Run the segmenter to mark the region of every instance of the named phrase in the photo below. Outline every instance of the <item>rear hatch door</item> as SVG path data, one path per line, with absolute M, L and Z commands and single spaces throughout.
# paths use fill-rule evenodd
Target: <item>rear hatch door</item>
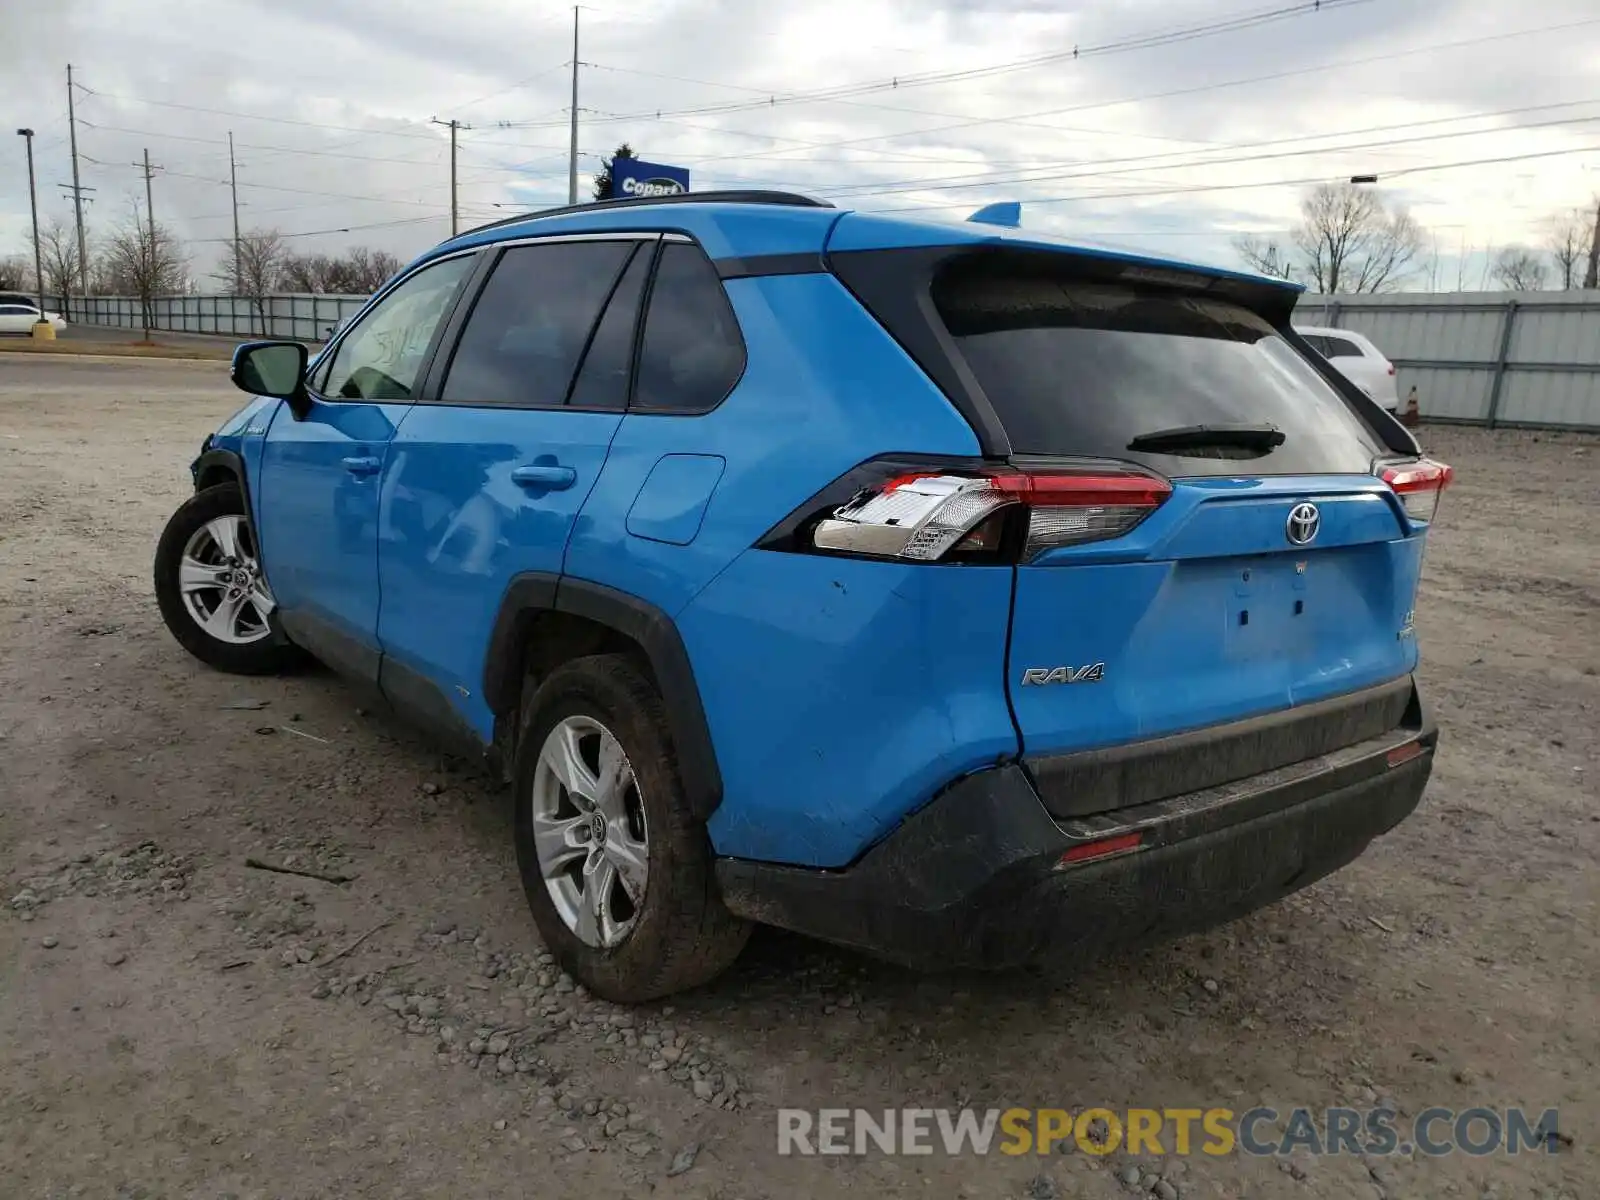
M 1053 756 L 1229 723 L 1368 689 L 1405 676 L 1416 662 L 1409 621 L 1420 568 L 1422 534 L 1372 467 L 1387 451 L 1379 434 L 1268 321 L 1243 302 L 1168 283 L 1085 281 L 1039 260 L 972 256 L 934 280 L 934 302 L 965 363 L 1004 426 L 1016 464 L 1026 470 L 1086 459 L 1128 462 L 1171 481 L 1171 493 L 1126 533 L 1087 541 L 1078 525 L 1037 507 L 1016 579 L 1007 684 L 1026 757 Z M 1381 733 L 1398 722 L 1404 702 L 1391 697 L 1378 712 L 1356 717 L 1334 705 L 1322 729 L 1299 726 L 1291 741 L 1234 759 L 1238 777 Z

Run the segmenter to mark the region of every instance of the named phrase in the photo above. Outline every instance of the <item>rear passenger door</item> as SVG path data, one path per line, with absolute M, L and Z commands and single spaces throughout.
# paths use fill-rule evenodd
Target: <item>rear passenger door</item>
M 628 400 L 637 317 L 657 240 L 652 236 L 553 238 L 504 247 L 485 267 L 487 277 L 473 302 L 462 305 L 446 337 L 455 349 L 438 355 L 423 395 L 396 432 L 382 481 L 384 504 L 378 555 L 383 604 L 378 629 L 384 652 L 381 684 L 392 702 L 428 723 L 484 743 L 492 737 L 493 716 L 481 695 L 485 654 L 500 602 L 514 579 L 529 574 L 552 581 L 559 575 L 573 525 L 600 471 Z

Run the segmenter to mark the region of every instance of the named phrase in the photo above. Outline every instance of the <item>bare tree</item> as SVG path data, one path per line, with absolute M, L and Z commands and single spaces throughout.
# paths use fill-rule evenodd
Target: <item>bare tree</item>
M 1294 266 L 1289 256 L 1275 240 L 1262 238 L 1256 235 L 1246 234 L 1236 238 L 1233 243 L 1235 251 L 1246 264 L 1260 273 L 1284 279 L 1294 279 Z
M 1572 208 L 1552 215 L 1543 222 L 1545 232 L 1543 245 L 1551 257 L 1561 290 L 1570 290 L 1578 286 L 1591 235 L 1591 215 L 1584 209 Z
M 277 230 L 256 230 L 240 235 L 235 253 L 227 255 L 222 267 L 213 275 L 225 284 L 233 295 L 249 299 L 255 316 L 260 318 L 263 334 L 266 329 L 266 297 L 284 284 L 284 269 L 289 255 L 282 233 Z
M 358 246 L 347 253 L 346 260 L 349 277 L 349 291 L 354 294 L 368 294 L 375 292 L 401 269 L 402 264 L 396 256 L 384 251 L 375 251 Z
M 1595 212 L 1590 234 L 1586 268 L 1584 273 L 1583 288 L 1590 289 L 1600 288 L 1600 193 L 1594 197 L 1593 204 Z
M 1493 276 L 1507 291 L 1538 291 L 1544 289 L 1547 273 L 1546 264 L 1537 252 L 1525 246 L 1512 246 L 1504 249 L 1496 256 L 1492 270 Z
M 1323 294 L 1350 293 L 1371 293 L 1394 290 L 1403 281 L 1422 250 L 1423 231 L 1406 211 L 1387 211 L 1378 193 L 1357 184 L 1327 184 L 1317 186 L 1302 200 L 1302 220 L 1291 236 L 1301 256 L 1297 268 L 1315 289 Z
M 124 226 L 115 231 L 108 240 L 102 259 L 102 275 L 111 292 L 137 296 L 140 301 L 144 334 L 147 341 L 154 322 L 154 297 L 186 291 L 188 284 L 188 263 L 180 246 L 169 230 L 162 226 L 145 222 L 135 207 Z
M 281 283 L 285 289 L 292 292 L 313 293 L 325 293 L 329 292 L 328 283 L 332 277 L 334 261 L 326 255 L 314 254 L 291 254 L 286 255 L 281 270 Z
M 0 258 L 0 290 L 14 291 L 18 292 L 30 289 L 33 273 L 26 257 L 20 253 Z
M 60 298 L 65 313 L 74 294 L 78 289 L 79 271 L 76 236 L 72 227 L 59 218 L 53 218 L 40 229 L 40 243 L 45 290 L 49 294 Z
M 284 264 L 284 285 L 293 291 L 327 294 L 366 295 L 376 291 L 402 267 L 400 260 L 390 253 L 358 247 L 337 258 L 319 254 L 288 256 Z

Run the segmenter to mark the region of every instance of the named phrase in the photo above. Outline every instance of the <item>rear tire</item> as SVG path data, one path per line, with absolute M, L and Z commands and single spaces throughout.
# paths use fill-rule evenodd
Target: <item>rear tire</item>
M 169 520 L 158 544 L 154 564 L 155 593 L 163 621 L 176 640 L 200 661 L 225 672 L 246 675 L 277 674 L 303 663 L 303 654 L 285 638 L 277 624 L 275 604 L 261 570 L 259 550 L 239 485 L 232 482 L 203 489 L 180 506 Z
M 598 655 L 572 660 L 552 672 L 525 702 L 514 767 L 515 845 L 527 900 L 543 940 L 565 970 L 596 995 L 621 1004 L 647 1001 L 709 982 L 734 962 L 749 937 L 750 925 L 727 912 L 716 887 L 705 826 L 692 815 L 683 788 L 662 701 L 653 684 L 624 656 Z

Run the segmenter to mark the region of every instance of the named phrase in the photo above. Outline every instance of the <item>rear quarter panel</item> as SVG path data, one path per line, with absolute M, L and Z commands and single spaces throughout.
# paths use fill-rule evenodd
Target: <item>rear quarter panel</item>
M 621 423 L 605 468 L 577 523 L 566 557 L 565 574 L 607 585 L 653 604 L 676 619 L 694 670 L 722 774 L 725 796 L 709 827 L 717 853 L 816 866 L 843 865 L 951 778 L 1018 750 L 1004 694 L 1004 655 L 1012 571 L 887 564 L 750 549 L 766 532 L 829 483 L 869 457 L 898 452 L 975 455 L 978 441 L 964 419 L 832 275 L 815 273 L 731 280 L 726 286 L 746 341 L 749 362 L 741 381 L 719 408 L 699 416 L 630 413 Z M 640 491 L 664 457 L 679 455 L 722 460 L 723 468 L 688 473 L 710 496 L 663 488 L 660 504 L 704 505 L 699 523 L 677 513 L 641 513 Z

